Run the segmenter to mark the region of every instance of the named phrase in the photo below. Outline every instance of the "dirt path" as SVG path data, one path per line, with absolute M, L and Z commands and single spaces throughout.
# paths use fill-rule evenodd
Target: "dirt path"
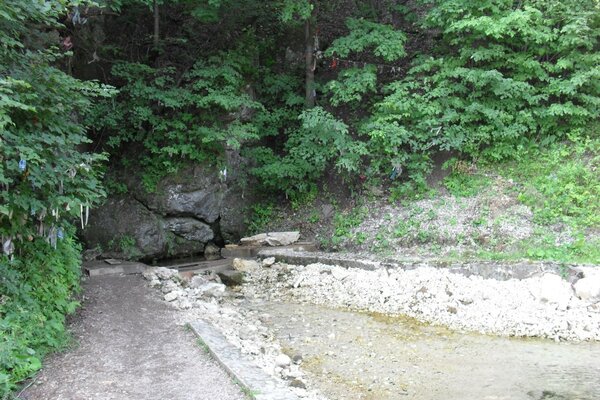
M 177 325 L 174 309 L 159 300 L 159 293 L 147 287 L 142 278 L 136 275 L 93 278 L 84 284 L 86 301 L 72 327 L 73 332 L 78 344 L 75 349 L 49 358 L 35 383 L 21 395 L 20 399 L 35 400 L 166 400 L 233 400 L 246 398 L 231 380 L 196 343 L 192 333 Z

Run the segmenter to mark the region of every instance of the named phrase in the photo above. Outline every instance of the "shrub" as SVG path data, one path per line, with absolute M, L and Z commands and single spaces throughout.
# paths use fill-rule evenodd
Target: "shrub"
M 5 256 L 0 256 L 0 398 L 8 394 L 17 383 L 29 377 L 41 367 L 41 360 L 47 352 L 61 348 L 68 342 L 68 336 L 65 330 L 65 315 L 73 313 L 78 304 L 71 295 L 79 290 L 80 258 L 80 247 L 69 234 L 65 239 L 58 241 L 56 249 L 40 238 L 24 243 L 20 248 L 19 255 L 12 260 Z
M 527 0 L 518 2 L 499 0 L 474 1 L 439 0 L 433 2 L 423 27 L 437 33 L 435 51 L 418 57 L 405 78 L 390 84 L 385 88 L 386 97 L 375 105 L 374 112 L 364 130 L 371 138 L 372 152 L 387 160 L 387 166 L 400 164 L 410 171 L 413 166 L 409 156 L 439 150 L 456 150 L 472 156 L 482 155 L 495 160 L 512 157 L 516 149 L 533 140 L 545 143 L 579 135 L 600 116 L 600 53 L 596 52 L 600 33 L 597 2 L 592 0 Z
M 289 196 L 294 196 L 297 192 L 306 193 L 310 191 L 316 181 L 333 162 L 336 169 L 341 173 L 357 172 L 359 167 L 361 155 L 365 155 L 365 149 L 361 142 L 353 140 L 349 133 L 348 126 L 320 107 L 316 107 L 300 113 L 299 119 L 301 126 L 297 129 L 290 129 L 285 148 L 286 154 L 280 156 L 275 154 L 271 149 L 262 147 L 255 150 L 253 154 L 261 165 L 252 171 L 268 188 L 282 190 Z

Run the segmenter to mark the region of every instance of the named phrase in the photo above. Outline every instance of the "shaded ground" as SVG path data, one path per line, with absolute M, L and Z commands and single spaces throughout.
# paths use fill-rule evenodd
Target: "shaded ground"
M 140 275 L 95 277 L 84 284 L 85 301 L 78 317 L 71 328 L 78 343 L 75 349 L 49 358 L 34 384 L 19 397 L 28 400 L 163 400 L 167 399 L 180 400 L 233 400 L 246 398 L 231 380 L 197 344 L 194 335 L 176 324 L 176 312 L 159 299 L 160 293 L 147 287 Z
M 353 399 L 384 400 L 410 399 L 419 400 L 592 400 L 600 398 L 600 342 L 561 343 L 540 339 L 514 339 L 474 334 L 464 334 L 453 332 L 445 328 L 425 325 L 408 318 L 388 317 L 378 314 L 368 314 L 337 310 L 308 304 L 258 302 L 251 306 L 270 315 L 269 321 L 282 345 L 290 355 L 301 354 L 304 360 L 302 365 L 317 388 L 332 400 Z

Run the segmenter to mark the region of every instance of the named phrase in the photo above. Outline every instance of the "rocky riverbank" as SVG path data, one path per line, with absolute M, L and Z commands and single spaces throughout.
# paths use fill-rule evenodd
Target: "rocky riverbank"
M 263 297 L 272 301 L 306 302 L 333 307 L 376 312 L 392 315 L 406 315 L 428 323 L 446 326 L 456 330 L 469 331 L 506 336 L 550 338 L 556 340 L 600 340 L 600 289 L 591 286 L 600 284 L 600 271 L 591 267 L 581 269 L 582 277 L 573 284 L 555 274 L 547 273 L 525 279 L 510 279 L 506 280 L 486 279 L 476 275 L 466 276 L 441 268 L 423 266 L 410 270 L 381 268 L 371 271 L 315 263 L 305 266 L 299 265 L 275 264 L 268 268 L 256 268 L 247 274 L 248 284 L 244 285 L 244 295 L 251 297 Z
M 300 367 L 302 360 L 302 354 L 285 354 L 273 333 L 266 325 L 271 316 L 245 306 L 246 300 L 239 287 L 226 288 L 217 274 L 196 275 L 189 280 L 182 279 L 176 270 L 160 267 L 150 269 L 143 274 L 150 284 L 162 292 L 165 300 L 180 311 L 179 320 L 183 325 L 202 318 L 214 326 L 244 355 L 276 379 L 288 384 L 293 392 L 300 397 L 309 400 L 324 400 L 326 399 L 314 390 L 307 389 L 307 379 Z M 238 266 L 248 265 L 239 261 Z M 258 268 L 255 262 L 252 266 Z
M 600 277 L 599 271 L 594 267 L 574 268 L 569 280 L 547 270 L 523 279 L 493 279 L 474 274 L 466 275 L 450 269 L 428 266 L 423 262 L 413 269 L 393 268 L 377 265 L 371 270 L 318 263 L 295 265 L 277 262 L 273 256 L 260 261 L 235 259 L 233 265 L 236 271 L 220 274 L 225 282 L 238 286 L 226 286 L 219 275 L 212 273 L 200 274 L 184 280 L 176 270 L 160 267 L 147 270 L 144 275 L 151 285 L 162 291 L 165 300 L 181 311 L 180 318 L 182 324 L 201 319 L 213 324 L 233 345 L 270 375 L 290 385 L 299 397 L 316 400 L 325 398 L 314 389 L 320 385 L 318 376 L 307 375 L 302 366 L 305 348 L 291 340 L 291 332 L 281 337 L 291 323 L 282 325 L 281 315 L 269 310 L 269 305 L 293 308 L 292 304 L 320 305 L 340 310 L 369 311 L 384 316 L 407 316 L 428 324 L 447 327 L 457 332 L 475 332 L 510 337 L 529 337 L 548 338 L 557 341 L 600 341 L 600 290 L 596 287 Z M 310 333 L 318 319 L 297 329 Z M 311 311 L 307 309 L 289 317 L 291 321 L 299 321 L 299 315 Z M 312 336 L 322 333 L 317 329 Z

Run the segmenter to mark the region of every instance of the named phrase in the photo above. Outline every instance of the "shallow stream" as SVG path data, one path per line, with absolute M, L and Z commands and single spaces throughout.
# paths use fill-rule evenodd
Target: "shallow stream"
M 301 355 L 303 359 L 302 367 L 320 391 L 333 400 L 367 399 L 372 400 L 405 399 L 428 400 L 600 400 L 600 342 L 568 343 L 557 343 L 550 340 L 505 338 L 468 333 L 453 332 L 444 328 L 422 324 L 412 319 L 338 310 L 307 304 L 262 302 L 253 303 L 248 307 L 269 315 L 265 321 L 275 332 L 284 349 L 290 356 Z

